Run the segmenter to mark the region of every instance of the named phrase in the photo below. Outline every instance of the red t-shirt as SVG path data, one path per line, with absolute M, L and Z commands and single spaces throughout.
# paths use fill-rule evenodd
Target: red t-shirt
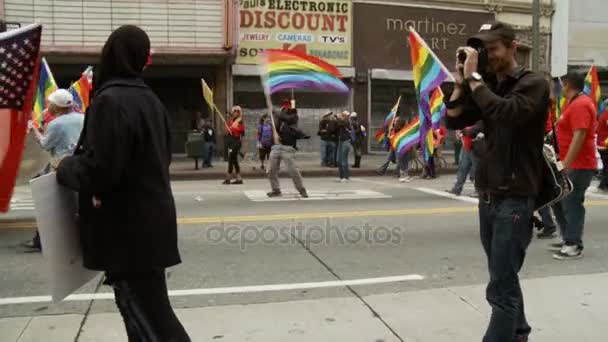
M 243 135 L 244 135 L 245 129 L 243 122 L 241 120 L 234 128 L 233 125 L 234 121 L 235 123 L 235 119 L 231 119 L 228 123 L 229 132 L 228 133 L 238 140 L 240 140 Z
M 597 145 L 600 146 L 604 146 L 608 147 L 606 141 L 608 138 L 608 108 L 607 110 L 603 112 L 598 121 L 597 135 L 598 135 L 597 141 Z
M 597 125 L 595 106 L 592 99 L 586 95 L 580 95 L 567 105 L 562 115 L 557 123 L 557 133 L 560 152 L 560 159 L 564 160 L 567 154 L 573 138 L 573 134 L 575 130 L 584 129 L 586 133 L 585 139 L 579 152 L 571 166 L 572 169 L 588 169 L 595 170 L 597 166 L 596 151 L 594 137 Z

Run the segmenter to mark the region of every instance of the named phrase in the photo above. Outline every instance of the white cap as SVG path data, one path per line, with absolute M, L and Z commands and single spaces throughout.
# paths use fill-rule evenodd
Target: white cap
M 74 105 L 74 101 L 73 97 L 71 93 L 64 89 L 58 89 L 49 95 L 48 100 L 51 103 L 61 108 L 68 108 Z
M 356 112 L 352 112 L 350 115 L 350 117 L 356 118 L 357 117 L 357 113 Z

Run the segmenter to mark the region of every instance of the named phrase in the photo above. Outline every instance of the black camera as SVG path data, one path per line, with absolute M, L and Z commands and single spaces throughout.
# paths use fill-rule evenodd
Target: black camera
M 487 52 L 481 41 L 477 39 L 473 38 L 467 41 L 467 46 L 475 49 L 478 53 L 478 65 L 477 72 L 482 75 L 488 74 L 488 57 Z M 460 51 L 458 54 L 458 60 L 459 64 L 464 64 L 466 60 L 467 56 L 466 51 Z M 462 72 L 462 70 L 459 71 Z

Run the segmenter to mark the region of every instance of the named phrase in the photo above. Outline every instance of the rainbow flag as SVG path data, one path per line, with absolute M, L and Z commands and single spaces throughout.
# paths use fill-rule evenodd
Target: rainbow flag
M 416 119 L 404 127 L 398 132 L 393 136 L 390 142 L 394 150 L 401 156 L 402 156 L 406 153 L 417 144 L 419 143 L 420 137 L 420 119 L 418 116 Z
M 429 158 L 433 155 L 434 151 L 434 141 L 433 130 L 429 129 L 425 137 L 424 151 L 425 159 L 428 163 L 427 155 Z
M 265 51 L 261 56 L 261 64 L 263 69 L 262 76 L 263 83 L 268 94 L 273 94 L 282 90 L 303 88 L 304 89 L 312 89 L 325 92 L 332 92 L 347 93 L 351 90 L 339 79 L 343 77 L 336 67 L 316 57 L 293 51 L 277 50 L 270 49 Z
M 73 95 L 74 99 L 75 105 L 77 109 L 84 113 L 89 106 L 90 98 L 90 92 L 92 88 L 93 67 L 89 65 L 81 75 L 81 77 L 71 85 L 68 91 Z
M 592 65 L 589 71 L 586 76 L 584 88 L 583 92 L 587 95 L 591 97 L 595 104 L 597 111 L 598 115 L 604 111 L 603 104 L 601 97 L 601 88 L 596 66 Z
M 379 129 L 376 134 L 376 141 L 381 144 L 387 144 L 389 143 L 388 139 L 388 135 L 393 125 L 400 103 L 401 97 L 399 97 L 396 103 L 387 116 L 384 121 L 382 128 Z
M 430 105 L 432 121 L 432 128 L 435 129 L 439 128 L 441 120 L 445 115 L 447 111 L 444 101 L 444 95 L 440 87 L 437 87 L 433 92 L 430 99 Z
M 48 107 L 48 96 L 58 88 L 46 59 L 44 57 L 41 59 L 38 83 L 36 89 L 32 114 L 32 120 L 35 128 L 39 128 L 44 126 L 43 115 L 44 110 Z
M 567 101 L 563 93 L 563 85 L 561 79 L 559 79 L 556 85 L 556 100 L 555 115 L 555 119 L 559 121 L 559 119 L 563 113 L 567 103 Z
M 432 146 L 427 148 L 428 140 L 428 134 L 432 127 L 432 119 L 431 100 L 433 93 L 441 84 L 445 80 L 452 77 L 447 69 L 436 56 L 424 41 L 411 26 L 408 38 L 410 47 L 412 64 L 413 68 L 414 83 L 418 99 L 418 103 L 420 115 L 420 142 L 421 150 L 424 151 L 424 159 L 428 161 L 431 155 L 428 151 L 432 151 Z M 437 101 L 435 107 L 439 109 Z

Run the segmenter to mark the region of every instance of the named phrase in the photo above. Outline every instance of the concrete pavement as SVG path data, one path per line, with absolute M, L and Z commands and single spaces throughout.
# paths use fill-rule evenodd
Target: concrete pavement
M 484 285 L 478 285 L 365 296 L 354 296 L 274 303 L 179 309 L 175 310 L 194 341 L 258 342 L 309 341 L 400 341 L 461 342 L 479 341 L 485 329 L 490 310 L 484 299 Z M 581 276 L 562 276 L 527 280 L 523 282 L 529 321 L 533 327 L 532 342 L 602 342 L 608 335 L 608 291 L 608 272 Z M 0 319 L 0 342 L 27 342 L 31 341 L 60 342 L 70 341 L 91 342 L 127 341 L 119 313 L 94 313 L 85 318 L 77 314 L 8 318 Z
M 320 198 L 308 200 L 289 198 L 264 200 L 254 194 L 268 189 L 268 180 L 248 179 L 243 186 L 225 186 L 216 181 L 176 182 L 172 184 L 180 217 L 179 234 L 183 264 L 168 270 L 168 281 L 173 304 L 195 341 L 226 340 L 337 341 L 480 341 L 488 316 L 483 294 L 487 271 L 478 236 L 475 199 L 468 197 L 454 198 L 443 192 L 455 181 L 452 175 L 429 181 L 417 179 L 410 183 L 399 183 L 392 177 L 357 177 L 343 185 L 329 178 L 305 178 L 305 185 Z M 16 246 L 34 232 L 27 227 L 0 223 L 0 341 L 45 341 L 73 341 L 80 330 L 78 341 L 124 341 L 122 326 L 108 288 L 95 279 L 77 292 L 81 296 L 55 305 L 45 300 L 49 288 L 44 261 L 39 254 L 22 253 Z M 533 240 L 522 274 L 528 313 L 534 329 L 534 341 L 602 341 L 608 334 L 604 296 L 608 272 L 608 232 L 605 228 L 608 196 L 594 192 L 593 186 L 588 194 L 585 258 L 569 262 L 555 261 L 544 247 L 550 241 Z M 288 196 L 295 191 L 290 180 L 282 179 L 283 190 Z M 467 184 L 465 194 L 472 191 L 472 185 Z

